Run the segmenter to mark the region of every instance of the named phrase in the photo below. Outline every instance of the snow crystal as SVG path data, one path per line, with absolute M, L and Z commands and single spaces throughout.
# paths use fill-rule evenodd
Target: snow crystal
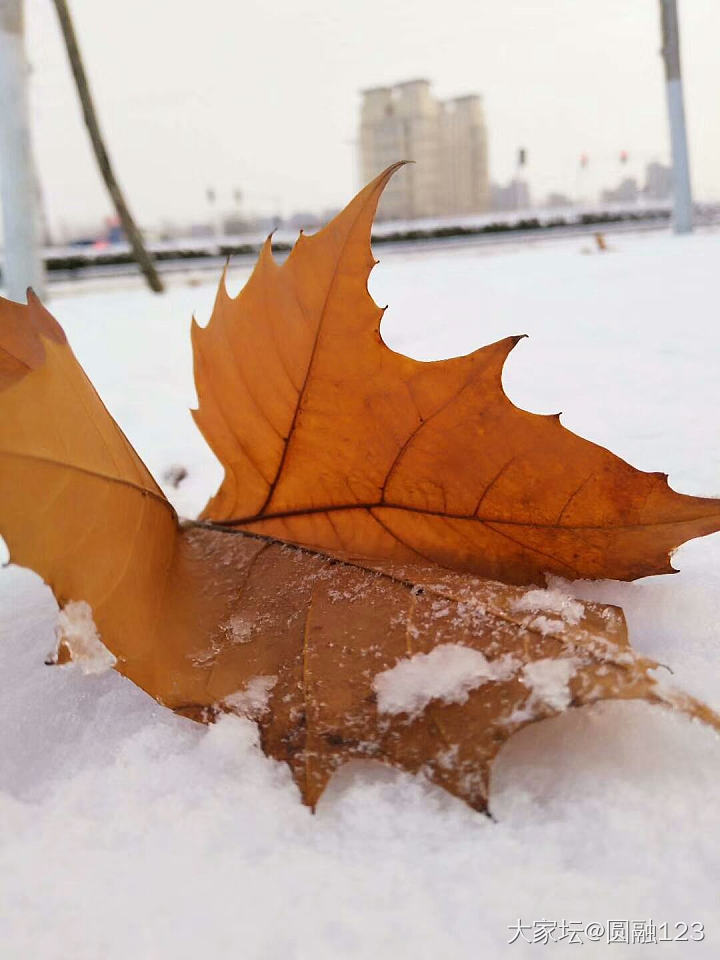
M 439 752 L 436 756 L 436 762 L 441 769 L 450 770 L 456 767 L 458 758 L 459 748 L 458 744 L 455 744 Z
M 103 644 L 94 621 L 90 605 L 84 601 L 69 601 L 59 613 L 57 630 L 58 644 L 63 643 L 68 647 L 73 663 L 77 663 L 85 674 L 94 674 L 101 673 L 112 668 L 116 662 L 116 658 Z
M 534 589 L 525 593 L 513 603 L 513 609 L 518 612 L 535 612 L 556 614 L 566 623 L 574 625 L 580 622 L 584 615 L 584 609 L 583 604 L 557 589 Z
M 420 714 L 431 700 L 440 700 L 446 703 L 462 703 L 467 700 L 469 692 L 487 682 L 508 679 L 517 669 L 518 663 L 508 655 L 490 662 L 481 652 L 459 644 L 439 644 L 429 654 L 419 653 L 401 660 L 393 667 L 377 675 L 373 682 L 373 688 L 377 695 L 377 706 L 380 713 L 396 714 L 405 713 L 412 718 Z
M 522 672 L 522 680 L 531 690 L 533 699 L 559 711 L 565 710 L 569 706 L 571 697 L 569 686 L 570 679 L 574 676 L 578 663 L 574 658 L 562 658 L 556 659 L 546 658 L 529 663 L 524 666 Z
M 255 623 L 237 615 L 230 618 L 224 625 L 225 632 L 231 639 L 235 643 L 242 644 L 250 642 L 253 638 L 253 634 L 255 627 Z
M 434 600 L 431 605 L 432 613 L 432 617 L 435 619 L 441 619 L 450 615 L 451 610 L 449 602 L 444 599 L 439 600 Z
M 268 710 L 270 694 L 277 681 L 277 676 L 257 676 L 250 680 L 243 689 L 224 698 L 223 704 L 234 713 L 252 719 L 258 719 Z
M 544 636 L 557 636 L 565 632 L 566 626 L 564 621 L 550 618 L 542 615 L 530 619 L 527 624 L 528 628 L 532 629 L 540 633 Z

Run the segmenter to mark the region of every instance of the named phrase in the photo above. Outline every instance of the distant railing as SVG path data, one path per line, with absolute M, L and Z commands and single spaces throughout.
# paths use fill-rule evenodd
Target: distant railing
M 655 207 L 577 209 L 525 211 L 514 214 L 488 214 L 459 218 L 454 222 L 449 218 L 377 223 L 372 238 L 373 244 L 418 244 L 458 240 L 513 238 L 534 235 L 586 232 L 594 228 L 613 229 L 649 229 L 662 227 L 669 223 L 671 214 L 669 204 Z M 147 247 L 163 272 L 203 266 L 210 267 L 229 257 L 255 258 L 265 239 L 261 234 L 250 235 L 207 238 L 189 238 L 149 243 Z M 45 248 L 44 259 L 48 273 L 67 277 L 113 273 L 136 273 L 137 267 L 128 244 L 120 242 L 99 247 L 92 245 Z M 698 225 L 720 223 L 720 205 L 696 205 L 695 220 Z M 282 229 L 273 234 L 273 251 L 282 255 L 292 248 L 297 233 Z

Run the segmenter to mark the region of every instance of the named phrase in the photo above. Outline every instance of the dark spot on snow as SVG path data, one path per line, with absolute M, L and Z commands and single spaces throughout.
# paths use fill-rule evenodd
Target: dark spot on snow
M 174 488 L 178 488 L 182 481 L 188 477 L 188 471 L 183 465 L 175 464 L 168 467 L 163 473 L 162 477 L 164 482 Z

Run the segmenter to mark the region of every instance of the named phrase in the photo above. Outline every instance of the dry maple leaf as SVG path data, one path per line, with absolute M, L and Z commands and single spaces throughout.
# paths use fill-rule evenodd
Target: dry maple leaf
M 245 288 L 231 300 L 222 281 L 209 324 L 192 328 L 198 405 L 195 420 L 226 470 L 223 484 L 203 512 L 207 520 L 356 558 L 391 558 L 399 562 L 432 563 L 517 584 L 540 582 L 547 571 L 568 578 L 633 578 L 672 571 L 668 553 L 684 541 L 720 529 L 720 501 L 680 495 L 670 489 L 665 474 L 638 471 L 603 448 L 574 435 L 560 424 L 558 416 L 541 416 L 518 409 L 506 397 L 501 382 L 503 363 L 520 338 L 512 336 L 460 358 L 423 363 L 393 352 L 380 340 L 381 313 L 366 289 L 373 264 L 369 234 L 378 199 L 397 163 L 366 187 L 331 223 L 312 237 L 301 236 L 283 266 L 274 262 L 269 238 Z
M 103 405 L 73 355 L 60 327 L 32 294 L 27 307 L 0 299 L 0 527 L 14 562 L 33 568 L 48 582 L 64 612 L 63 652 L 77 657 L 76 637 L 88 621 L 73 622 L 78 600 L 88 604 L 103 642 L 116 658 L 116 668 L 165 705 L 196 719 L 209 720 L 225 710 L 256 717 L 266 753 L 289 764 L 306 803 L 314 806 L 333 771 L 348 759 L 367 757 L 422 772 L 478 809 L 486 809 L 490 763 L 508 737 L 525 724 L 598 699 L 635 698 L 665 704 L 719 727 L 720 720 L 703 704 L 664 688 L 653 675 L 655 664 L 631 651 L 620 610 L 511 586 L 393 557 L 355 562 L 257 535 L 179 523 L 173 509 Z M 237 346 L 226 352 L 229 365 L 216 375 L 218 389 L 227 390 L 228 423 L 243 406 L 224 380 Z M 248 444 L 260 431 L 260 418 L 248 428 Z M 353 382 L 359 391 L 368 373 L 363 366 Z M 279 452 L 288 468 L 295 457 L 285 446 Z M 344 399 L 347 390 L 338 379 L 337 396 Z M 276 270 L 266 251 L 264 269 Z M 297 420 L 308 416 L 305 398 Z M 386 352 L 388 364 L 403 359 Z

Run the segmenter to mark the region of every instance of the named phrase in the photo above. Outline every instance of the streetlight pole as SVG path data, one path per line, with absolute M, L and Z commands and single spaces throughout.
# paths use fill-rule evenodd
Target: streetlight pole
M 0 188 L 3 216 L 4 250 L 2 266 L 4 287 L 9 298 L 24 302 L 27 288 L 32 287 L 39 297 L 44 295 L 45 277 L 40 240 L 38 195 L 32 149 L 29 114 L 28 79 L 29 69 L 25 52 L 23 7 L 22 0 L 0 0 L 0 90 L 2 94 L 2 105 L 0 109 Z
M 674 231 L 678 234 L 691 233 L 693 228 L 693 213 L 681 71 L 679 44 L 679 36 L 677 0 L 660 0 L 662 31 L 662 54 L 664 62 L 671 143 L 674 205 L 673 214 Z

